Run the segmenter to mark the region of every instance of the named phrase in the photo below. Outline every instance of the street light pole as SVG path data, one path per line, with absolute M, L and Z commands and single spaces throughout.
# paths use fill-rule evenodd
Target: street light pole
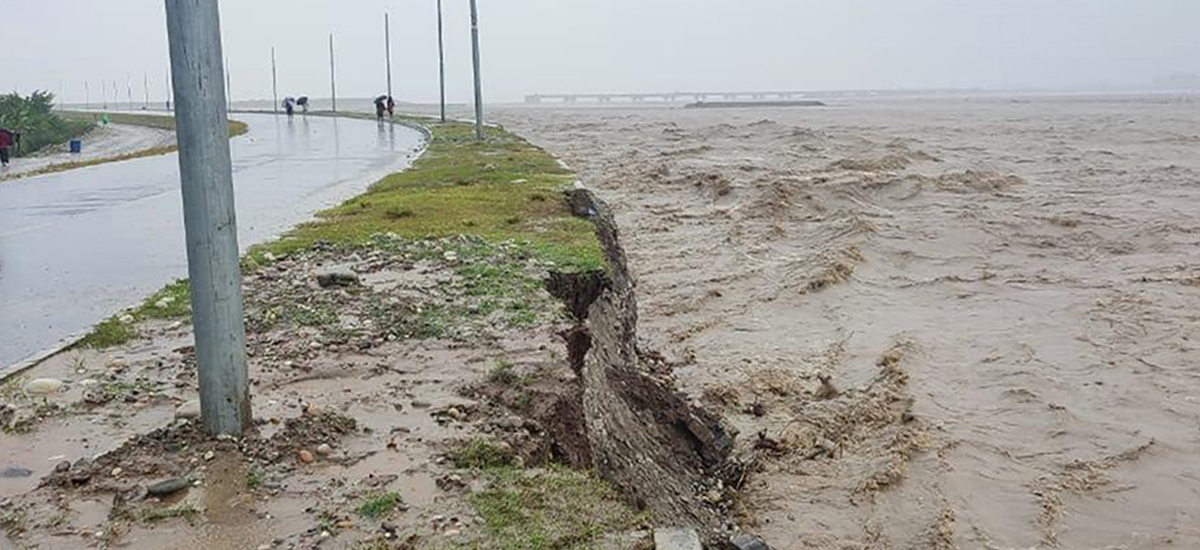
M 144 109 L 149 110 L 150 103 L 149 100 L 149 88 L 148 73 L 144 73 Z
M 438 37 L 439 59 L 440 95 L 440 119 L 443 124 L 447 121 L 446 112 L 446 93 L 445 70 L 444 36 L 443 27 L 443 17 L 442 0 L 437 0 L 438 18 Z
M 476 119 L 475 123 L 476 135 L 477 140 L 481 141 L 484 139 L 483 120 L 483 100 L 481 84 L 480 49 L 479 40 L 478 17 L 476 0 L 470 0 L 474 77 L 475 109 L 475 115 Z
M 273 98 L 273 113 L 278 114 L 279 107 L 277 83 L 277 73 L 275 49 L 274 47 L 271 48 L 272 68 Z
M 335 60 L 334 37 L 333 32 L 329 36 L 330 66 L 331 94 L 332 106 L 332 110 L 335 114 L 337 111 L 337 94 L 336 79 Z
M 177 103 L 176 120 L 190 289 L 201 406 L 201 422 L 209 434 L 240 436 L 251 423 L 240 267 L 226 105 L 224 94 L 221 40 L 218 3 L 212 0 L 165 0 L 174 91 Z
M 390 32 L 390 14 L 385 12 L 385 36 L 386 58 L 387 95 L 389 100 L 393 98 L 392 79 L 391 51 Z

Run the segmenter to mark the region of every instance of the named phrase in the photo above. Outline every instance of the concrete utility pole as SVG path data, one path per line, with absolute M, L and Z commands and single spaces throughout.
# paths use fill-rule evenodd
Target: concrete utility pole
M 85 80 L 85 110 L 90 110 L 90 87 L 89 83 Z
M 144 109 L 148 111 L 150 104 L 150 98 L 149 88 L 148 73 L 144 73 Z
M 132 97 L 132 83 L 131 78 L 127 76 L 127 99 L 130 112 L 134 111 L 134 105 Z
M 443 29 L 443 17 L 442 0 L 437 0 L 438 18 L 438 37 L 439 59 L 440 95 L 440 119 L 443 124 L 447 121 L 446 110 L 446 93 L 445 70 L 444 36 Z
M 337 93 L 336 80 L 335 59 L 334 38 L 334 34 L 330 32 L 329 39 L 330 63 L 331 97 L 332 105 L 332 112 L 337 113 Z
M 331 101 L 334 102 L 334 112 L 337 113 L 337 71 L 334 65 L 334 35 L 330 31 L 329 38 L 329 96 Z
M 470 0 L 474 77 L 475 109 L 475 113 L 476 119 L 475 123 L 477 140 L 481 141 L 484 139 L 483 120 L 483 100 L 481 82 L 480 51 L 478 23 L 478 17 L 476 4 L 476 0 Z
M 245 347 L 245 332 L 226 103 L 224 95 L 221 39 L 218 2 L 211 0 L 165 0 L 175 97 L 177 130 L 196 356 L 198 365 L 202 424 L 211 435 L 239 435 L 252 424 Z
M 390 15 L 385 12 L 385 37 L 386 59 L 387 95 L 389 99 L 393 99 L 392 80 L 391 51 L 390 32 Z
M 279 109 L 278 93 L 277 84 L 277 74 L 275 48 L 273 46 L 271 50 L 272 66 L 273 99 L 273 112 L 278 115 Z

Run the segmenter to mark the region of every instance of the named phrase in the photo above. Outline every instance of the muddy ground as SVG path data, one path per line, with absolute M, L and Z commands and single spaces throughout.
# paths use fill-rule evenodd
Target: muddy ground
M 675 356 L 695 359 L 675 372 L 693 396 L 718 404 L 743 433 L 742 446 L 758 446 L 762 469 L 743 494 L 744 516 L 776 548 L 1195 548 L 1200 539 L 1200 353 L 1194 340 L 1200 323 L 1200 100 L 1154 96 L 913 101 L 839 104 L 820 109 L 509 108 L 496 111 L 504 124 L 563 158 L 614 205 L 640 286 L 642 336 Z
M 539 500 L 564 499 L 576 490 L 587 493 L 566 506 L 595 506 L 592 536 L 629 531 L 639 520 L 622 503 L 581 475 L 554 470 L 508 470 L 488 468 L 584 463 L 547 433 L 561 431 L 579 409 L 555 409 L 556 395 L 573 384 L 564 346 L 555 333 L 570 325 L 565 310 L 540 287 L 548 266 L 518 243 L 489 244 L 463 237 L 413 243 L 392 235 L 376 235 L 368 245 L 348 247 L 323 244 L 252 267 L 244 282 L 255 429 L 242 440 L 209 440 L 199 428 L 195 358 L 187 319 L 126 319 L 139 333 L 130 343 L 110 350 L 72 350 L 56 356 L 1 386 L 0 454 L 0 548 L 225 548 L 460 548 L 484 537 L 484 520 L 469 498 L 505 500 L 557 487 Z M 187 311 L 168 293 L 151 312 Z M 65 380 L 65 387 L 37 396 L 37 380 Z M 489 483 L 510 487 L 488 493 Z

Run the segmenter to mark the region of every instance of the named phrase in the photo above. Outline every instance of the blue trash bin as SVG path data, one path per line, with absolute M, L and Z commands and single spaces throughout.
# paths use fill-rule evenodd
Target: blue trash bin
M 70 153 L 77 154 L 82 153 L 82 140 L 74 139 L 69 142 L 69 147 Z

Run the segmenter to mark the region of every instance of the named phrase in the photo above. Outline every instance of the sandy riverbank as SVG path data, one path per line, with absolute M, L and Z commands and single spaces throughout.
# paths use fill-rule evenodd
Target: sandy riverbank
M 774 548 L 1099 548 L 1185 548 L 1200 545 L 1200 400 L 1200 353 L 1195 345 L 1200 303 L 1200 100 L 1162 97 L 863 103 L 818 109 L 739 110 L 508 108 L 495 110 L 496 119 L 562 157 L 615 205 L 640 285 L 644 337 L 695 364 L 676 372 L 693 395 L 721 404 L 752 445 L 760 432 L 765 469 L 746 494 L 748 509 Z

